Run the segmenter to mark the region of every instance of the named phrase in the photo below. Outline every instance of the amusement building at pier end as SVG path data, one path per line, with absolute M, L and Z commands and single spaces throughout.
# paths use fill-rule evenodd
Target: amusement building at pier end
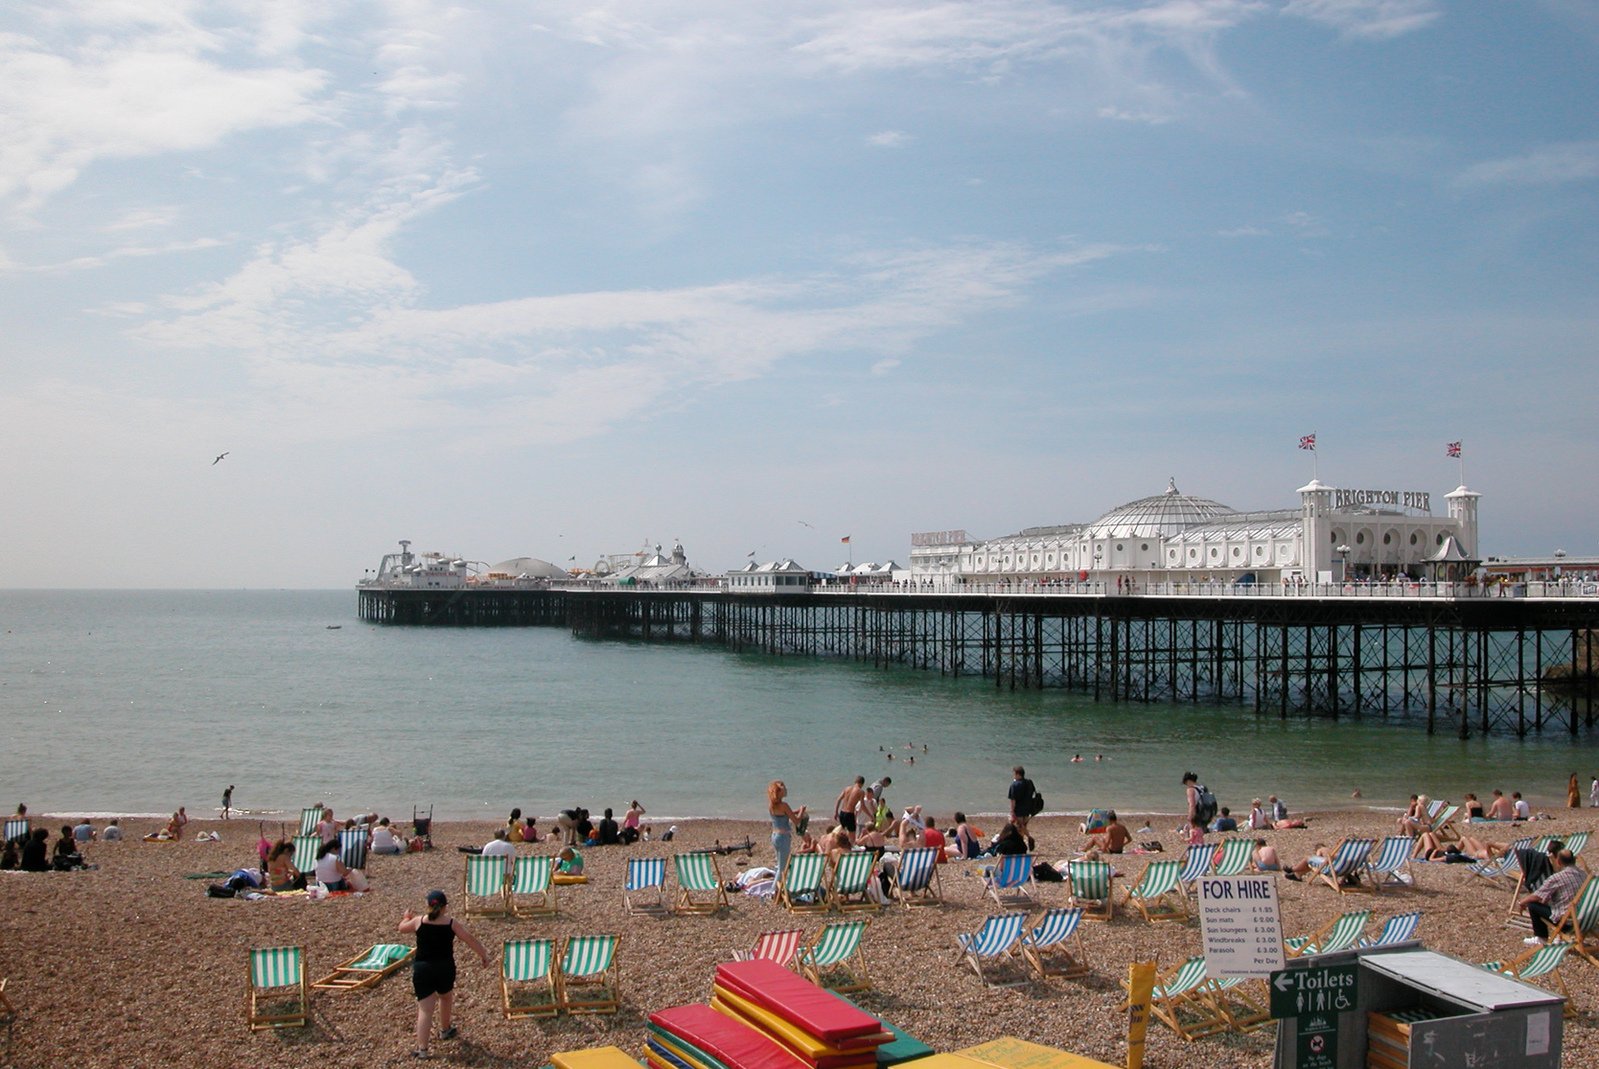
M 1071 580 L 1150 582 L 1307 583 L 1390 578 L 1464 578 L 1480 559 L 1478 540 L 1478 494 L 1462 485 L 1444 496 L 1448 514 L 1434 516 L 1430 492 L 1417 490 L 1335 488 L 1314 480 L 1298 490 L 1299 508 L 1243 513 L 1217 501 L 1182 493 L 1172 479 L 1164 492 L 1115 507 L 1092 522 L 1027 528 L 1018 533 L 990 539 L 972 539 L 962 530 L 913 534 L 909 576 L 915 582 L 964 583 Z

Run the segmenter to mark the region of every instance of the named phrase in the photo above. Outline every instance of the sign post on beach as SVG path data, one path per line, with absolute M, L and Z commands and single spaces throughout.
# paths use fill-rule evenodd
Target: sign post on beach
M 1145 1041 L 1153 987 L 1156 975 L 1156 962 L 1135 962 L 1129 964 L 1128 997 L 1129 1015 L 1128 1034 L 1127 1069 L 1142 1069 L 1145 1050 Z
M 1208 978 L 1251 978 L 1268 979 L 1285 965 L 1279 902 L 1275 878 L 1269 875 L 1240 875 L 1227 877 L 1202 877 L 1199 882 L 1199 909 Z

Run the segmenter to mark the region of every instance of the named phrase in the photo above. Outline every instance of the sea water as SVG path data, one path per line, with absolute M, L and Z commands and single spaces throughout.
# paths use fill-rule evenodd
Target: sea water
M 324 801 L 341 814 L 375 811 L 408 819 L 415 805 L 444 819 L 501 818 L 513 806 L 549 819 L 559 807 L 622 808 L 637 797 L 655 820 L 688 816 L 763 818 L 765 784 L 783 778 L 793 800 L 825 812 L 850 778 L 892 776 L 891 805 L 921 804 L 935 814 L 1002 811 L 1013 764 L 1022 763 L 1054 813 L 1112 806 L 1130 812 L 1174 812 L 1183 805 L 1182 773 L 1191 769 L 1240 815 L 1254 795 L 1278 794 L 1293 808 L 1401 804 L 1412 791 L 1456 799 L 1466 790 L 1521 789 L 1536 805 L 1561 806 L 1568 775 L 1577 771 L 1585 788 L 1599 758 L 1590 739 L 1558 732 L 1535 738 L 1429 736 L 1417 723 L 1260 717 L 1244 706 L 1101 703 L 1069 691 L 1014 692 L 980 679 L 835 661 L 728 653 L 716 648 L 578 639 L 562 628 L 433 629 L 360 623 L 354 591 L 0 591 L 0 807 L 56 813 L 164 813 L 183 803 L 194 816 L 214 816 L 224 787 L 235 784 L 234 806 L 273 818 Z

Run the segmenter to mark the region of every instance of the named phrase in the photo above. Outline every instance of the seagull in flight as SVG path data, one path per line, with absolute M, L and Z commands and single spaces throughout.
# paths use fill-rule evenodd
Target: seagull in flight
M 214 457 L 213 466 L 221 462 L 224 458 L 228 456 L 230 451 L 226 451 Z
M 796 522 L 807 528 L 815 530 L 814 525 L 803 520 L 799 520 Z

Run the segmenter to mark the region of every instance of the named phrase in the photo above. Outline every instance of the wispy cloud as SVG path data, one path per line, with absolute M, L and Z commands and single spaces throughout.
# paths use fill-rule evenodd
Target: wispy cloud
M 885 130 L 867 136 L 866 144 L 876 147 L 893 148 L 902 146 L 910 142 L 911 138 L 905 131 L 894 130 Z
M 1424 29 L 1442 17 L 1442 10 L 1438 0 L 1289 0 L 1284 9 L 1285 14 L 1314 21 L 1335 28 L 1345 37 L 1382 40 L 1397 37 Z
M 1580 141 L 1548 146 L 1524 155 L 1481 162 L 1466 169 L 1458 178 L 1456 184 L 1462 186 L 1543 186 L 1589 181 L 1599 177 L 1599 141 Z
M 98 268 L 119 260 L 164 256 L 215 248 L 229 244 L 224 239 L 207 237 L 149 245 L 132 245 L 115 247 L 92 255 L 82 256 L 56 263 L 37 265 L 0 265 L 0 272 L 57 273 Z

